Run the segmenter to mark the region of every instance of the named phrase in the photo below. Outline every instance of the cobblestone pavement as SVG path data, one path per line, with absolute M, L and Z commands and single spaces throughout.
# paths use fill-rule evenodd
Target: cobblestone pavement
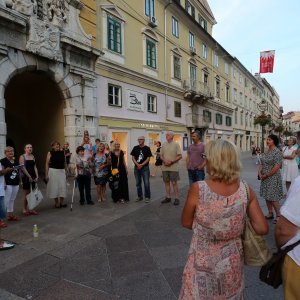
M 182 163 L 180 187 L 182 200 L 178 208 L 171 204 L 160 205 L 160 201 L 164 196 L 164 189 L 160 174 L 151 180 L 152 200 L 150 204 L 131 202 L 127 204 L 113 204 L 109 199 L 109 191 L 107 191 L 107 201 L 93 206 L 78 206 L 78 197 L 76 197 L 73 212 L 68 209 L 54 209 L 54 204 L 49 200 L 43 201 L 39 208 L 39 215 L 35 216 L 23 217 L 21 222 L 9 223 L 7 228 L 1 232 L 3 238 L 16 242 L 16 247 L 12 250 L 0 252 L 0 299 L 38 299 L 42 300 L 69 299 L 177 299 L 181 284 L 181 277 L 187 254 L 192 232 L 180 226 L 180 216 L 187 190 L 187 174 Z M 283 299 L 282 289 L 275 290 L 261 283 L 258 278 L 258 268 L 246 267 L 246 299 Z M 255 160 L 246 152 L 242 156 L 243 166 L 243 176 L 258 193 L 259 183 L 256 178 Z M 131 200 L 135 199 L 136 195 L 134 179 L 131 170 L 129 183 Z M 266 239 L 274 249 L 273 225 L 270 225 L 270 232 Z M 39 238 L 33 238 L 32 227 L 36 222 L 40 229 Z M 21 199 L 17 198 L 17 212 L 21 212 Z M 69 194 L 71 195 L 72 185 L 72 178 L 70 178 Z M 262 208 L 266 210 L 264 202 L 260 200 Z M 44 186 L 41 182 L 40 186 L 43 191 Z M 94 188 L 93 193 L 96 200 Z

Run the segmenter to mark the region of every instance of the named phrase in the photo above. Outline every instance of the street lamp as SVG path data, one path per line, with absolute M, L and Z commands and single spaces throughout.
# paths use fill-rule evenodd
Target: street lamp
M 259 103 L 258 104 L 258 110 L 261 111 L 261 115 L 257 116 L 254 121 L 255 126 L 257 124 L 261 125 L 262 130 L 261 135 L 262 135 L 261 146 L 261 152 L 264 153 L 264 140 L 265 126 L 268 124 L 270 124 L 271 120 L 270 116 L 265 114 L 265 112 L 267 109 L 267 104 L 265 100 L 263 100 Z

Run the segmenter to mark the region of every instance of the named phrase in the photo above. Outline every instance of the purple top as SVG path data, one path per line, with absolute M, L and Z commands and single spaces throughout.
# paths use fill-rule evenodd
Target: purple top
M 204 162 L 204 157 L 203 159 L 202 154 L 204 154 L 205 150 L 205 145 L 202 143 L 198 143 L 200 144 L 191 144 L 188 149 L 187 153 L 189 157 L 189 161 L 188 168 L 189 170 L 193 170 L 197 168 L 198 166 Z

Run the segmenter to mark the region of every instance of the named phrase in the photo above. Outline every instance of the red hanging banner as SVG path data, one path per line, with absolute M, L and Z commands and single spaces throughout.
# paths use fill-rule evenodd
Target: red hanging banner
M 268 51 L 260 52 L 260 73 L 273 73 L 274 62 L 275 54 L 275 50 L 270 50 L 272 51 Z

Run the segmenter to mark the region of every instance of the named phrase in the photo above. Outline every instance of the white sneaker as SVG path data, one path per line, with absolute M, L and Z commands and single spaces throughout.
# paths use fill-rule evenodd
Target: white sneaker
M 145 198 L 145 203 L 150 203 L 150 198 Z
M 0 251 L 5 250 L 11 249 L 16 245 L 12 243 L 4 240 L 2 241 L 0 241 Z

